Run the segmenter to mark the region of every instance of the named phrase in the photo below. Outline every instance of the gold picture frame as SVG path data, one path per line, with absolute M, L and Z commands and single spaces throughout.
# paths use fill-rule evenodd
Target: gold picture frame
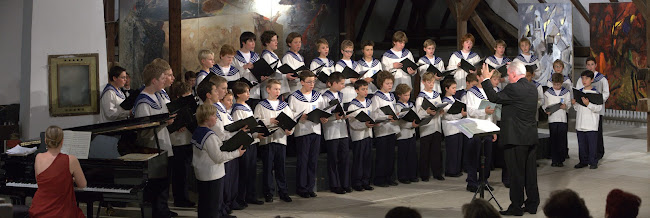
M 49 77 L 48 83 L 49 87 L 49 109 L 51 117 L 84 115 L 93 114 L 99 114 L 99 95 L 98 56 L 97 52 L 90 54 L 48 55 Z

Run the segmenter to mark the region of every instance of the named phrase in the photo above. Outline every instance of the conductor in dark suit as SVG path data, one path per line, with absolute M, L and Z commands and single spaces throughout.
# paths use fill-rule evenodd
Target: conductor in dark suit
M 501 92 L 495 92 L 489 79 L 484 80 L 482 84 L 487 96 L 488 100 L 494 103 L 502 104 L 502 115 L 499 145 L 504 147 L 504 159 L 509 173 L 510 187 L 510 196 L 511 204 L 507 210 L 499 212 L 503 215 L 513 215 L 522 216 L 524 211 L 535 214 L 540 202 L 537 183 L 536 154 L 536 145 L 538 141 L 536 122 L 535 118 L 537 109 L 537 91 L 535 86 L 525 78 L 526 70 L 522 62 L 516 61 L 510 64 L 508 68 L 508 78 L 510 82 Z M 483 78 L 491 78 L 493 73 L 484 63 L 482 71 Z M 524 189 L 526 194 L 527 198 L 524 202 Z

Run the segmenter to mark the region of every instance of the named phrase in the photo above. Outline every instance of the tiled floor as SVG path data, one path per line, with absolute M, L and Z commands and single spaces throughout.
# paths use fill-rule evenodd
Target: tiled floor
M 542 202 L 537 215 L 527 214 L 523 217 L 544 217 L 542 207 L 549 195 L 554 190 L 569 188 L 578 192 L 585 201 L 593 217 L 604 217 L 606 195 L 610 190 L 617 188 L 637 194 L 643 201 L 640 211 L 639 217 L 650 217 L 650 169 L 650 154 L 646 152 L 646 126 L 620 126 L 613 123 L 606 123 L 605 134 L 606 153 L 598 169 L 573 169 L 573 165 L 577 163 L 577 140 L 574 132 L 569 133 L 570 158 L 565 162 L 566 166 L 562 168 L 550 168 L 550 160 L 540 160 L 538 171 L 539 190 Z M 339 195 L 327 192 L 318 192 L 318 198 L 304 199 L 294 195 L 292 203 L 281 202 L 276 196 L 275 202 L 259 206 L 253 205 L 242 211 L 236 211 L 232 214 L 241 217 L 274 217 L 279 215 L 283 217 L 383 217 L 388 210 L 396 206 L 406 206 L 415 208 L 425 217 L 461 217 L 461 206 L 471 200 L 473 193 L 465 191 L 465 176 L 458 178 L 448 178 L 444 181 L 421 182 L 407 185 L 401 184 L 397 187 L 377 188 L 373 191 L 355 192 L 343 195 Z M 495 189 L 494 193 L 500 204 L 504 207 L 509 206 L 508 190 L 500 183 L 501 169 L 496 169 L 489 180 Z M 135 217 L 140 214 L 137 208 L 116 208 L 114 216 L 123 217 Z M 196 217 L 195 209 L 187 209 L 171 208 L 183 217 Z M 538 131 L 548 133 L 545 128 Z

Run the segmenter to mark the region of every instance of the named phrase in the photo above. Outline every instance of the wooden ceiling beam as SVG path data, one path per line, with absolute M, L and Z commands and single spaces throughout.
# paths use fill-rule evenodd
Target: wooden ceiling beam
M 483 40 L 489 47 L 490 48 L 495 48 L 496 46 L 496 42 L 494 38 L 481 19 L 476 13 L 477 12 L 473 12 L 469 20 L 476 29 Z
M 515 10 L 516 11 L 518 12 L 518 2 L 517 4 L 516 0 L 508 0 L 509 3 Z
M 583 17 L 587 22 L 588 23 L 590 23 L 589 13 L 587 11 L 579 1 L 580 0 L 571 0 L 571 1 L 576 8 Z
M 470 4 L 465 5 L 462 10 L 460 19 L 464 21 L 467 21 L 473 13 L 475 9 L 481 0 L 472 0 L 468 3 Z

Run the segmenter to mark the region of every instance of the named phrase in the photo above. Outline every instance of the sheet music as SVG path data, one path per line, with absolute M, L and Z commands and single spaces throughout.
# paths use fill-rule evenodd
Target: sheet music
M 462 119 L 453 121 L 448 121 L 448 123 L 455 126 L 464 134 L 469 138 L 473 138 L 475 134 L 487 133 L 500 131 L 500 129 L 497 125 L 490 121 L 486 120 L 477 119 L 469 118 Z
M 67 154 L 69 155 L 73 155 L 79 159 L 88 159 L 91 137 L 92 132 L 86 132 L 65 130 L 64 132 L 63 144 L 61 149 L 61 153 Z

